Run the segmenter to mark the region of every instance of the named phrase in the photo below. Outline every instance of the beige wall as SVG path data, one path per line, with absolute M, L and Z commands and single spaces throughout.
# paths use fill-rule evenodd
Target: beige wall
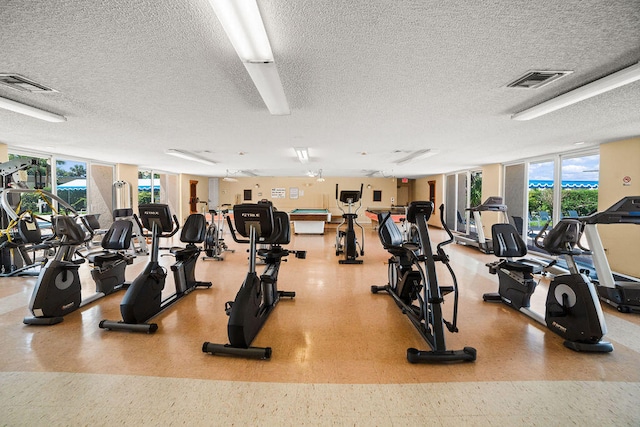
M 431 196 L 429 189 L 429 181 L 436 181 L 435 202 L 435 209 L 434 213 L 429 220 L 428 224 L 435 227 L 442 227 L 439 211 L 439 206 L 444 202 L 445 186 L 444 188 L 445 176 L 441 174 L 429 176 L 424 178 L 416 179 L 413 190 L 412 200 L 430 200 Z
M 364 210 L 369 207 L 376 208 L 388 207 L 397 202 L 397 195 L 396 180 L 391 178 L 326 178 L 324 182 L 319 182 L 314 178 L 286 177 L 254 177 L 250 178 L 238 178 L 237 182 L 229 182 L 220 180 L 220 204 L 232 204 L 243 203 L 244 190 L 251 190 L 252 194 L 251 202 L 256 202 L 262 199 L 269 199 L 278 210 L 289 211 L 296 208 L 325 208 L 330 210 L 333 218 L 338 218 L 342 214 L 336 206 L 335 193 L 337 183 L 340 190 L 359 190 L 361 185 L 364 184 L 362 200 L 362 208 L 359 212 L 359 223 L 371 222 L 364 214 Z M 285 198 L 271 198 L 271 191 L 275 188 L 285 188 Z M 378 190 L 382 192 L 382 202 L 373 202 L 373 190 Z M 291 188 L 298 189 L 298 199 L 291 199 Z
M 640 196 L 640 137 L 626 140 L 603 144 L 600 147 L 600 170 L 598 200 L 598 210 L 603 211 L 625 196 Z M 599 225 L 598 229 L 612 270 L 640 278 L 640 227 L 636 225 L 620 224 Z M 623 179 L 626 175 L 631 178 L 630 185 L 623 185 Z
M 8 161 L 8 148 L 6 144 L 0 143 L 0 162 L 4 162 Z
M 503 188 L 503 164 L 493 164 L 491 165 L 486 165 L 482 167 L 482 194 L 481 201 L 484 202 L 489 196 L 503 196 L 502 192 Z M 492 224 L 504 222 L 504 216 L 498 212 L 482 212 L 482 221 L 483 231 L 486 238 L 490 239 L 492 235 L 491 231 Z

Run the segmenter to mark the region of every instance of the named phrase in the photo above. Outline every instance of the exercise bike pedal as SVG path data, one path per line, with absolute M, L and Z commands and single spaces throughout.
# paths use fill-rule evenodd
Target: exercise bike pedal
M 225 314 L 229 317 L 234 303 L 233 301 L 227 301 L 225 304 Z

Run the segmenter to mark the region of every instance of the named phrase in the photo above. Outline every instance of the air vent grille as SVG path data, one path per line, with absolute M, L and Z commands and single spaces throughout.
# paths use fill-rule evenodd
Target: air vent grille
M 572 73 L 572 71 L 529 71 L 506 86 L 509 87 L 533 89 L 539 88 Z
M 22 91 L 33 92 L 58 92 L 53 89 L 38 83 L 23 76 L 16 74 L 0 73 L 0 84 L 5 85 L 14 89 Z

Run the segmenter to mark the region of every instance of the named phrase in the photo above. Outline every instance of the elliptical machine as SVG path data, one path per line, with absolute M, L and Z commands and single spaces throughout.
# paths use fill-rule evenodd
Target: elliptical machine
M 358 212 L 362 205 L 361 199 L 363 186 L 362 183 L 359 191 L 347 191 L 345 190 L 338 192 L 339 187 L 336 183 L 336 205 L 342 212 L 342 221 L 338 226 L 336 232 L 336 257 L 344 253 L 344 259 L 339 260 L 339 264 L 362 264 L 363 260 L 357 259 L 358 255 L 358 247 L 361 256 L 364 256 L 364 228 L 357 222 Z M 362 245 L 357 241 L 354 225 L 357 225 L 361 230 Z M 354 213 L 352 213 L 352 207 L 356 202 L 360 202 Z M 348 207 L 347 213 L 338 202 L 340 202 Z M 346 228 L 344 231 L 340 228 L 346 223 Z
M 544 317 L 530 309 L 530 299 L 536 287 L 533 275 L 541 273 L 541 267 L 522 260 L 516 261 L 512 257 L 524 257 L 527 253 L 526 245 L 515 228 L 510 224 L 493 224 L 492 229 L 494 255 L 504 259 L 487 264 L 490 273 L 499 275 L 499 292 L 483 294 L 483 300 L 490 302 L 502 302 L 537 321 L 565 339 L 564 345 L 574 351 L 597 352 L 613 352 L 612 343 L 600 341 L 607 331 L 604 317 L 594 285 L 587 276 L 578 270 L 573 257 L 583 253 L 579 246 L 579 242 L 583 229 L 579 220 L 565 218 L 556 224 L 546 235 L 541 245 L 538 240 L 545 235 L 548 225 L 547 223 L 536 237 L 535 244 L 552 255 L 563 256 L 567 262 L 569 273 L 555 276 L 550 284 L 546 300 Z
M 198 287 L 208 288 L 212 286 L 212 282 L 201 282 L 195 280 L 195 265 L 200 253 L 196 243 L 202 243 L 206 230 L 206 220 L 202 214 L 192 214 L 188 217 L 182 230 L 180 240 L 188 245 L 184 248 L 175 250 L 176 263 L 170 268 L 173 272 L 176 292 L 163 300 L 162 295 L 167 274 L 166 269 L 160 265 L 158 259 L 160 238 L 169 238 L 176 234 L 180 227 L 176 217 L 171 215 L 168 205 L 164 204 L 144 204 L 139 206 L 140 219 L 134 217 L 141 229 L 151 230 L 151 234 L 143 234 L 144 237 L 151 237 L 151 252 L 149 262 L 143 271 L 132 283 L 124 296 L 120 306 L 122 321 L 102 320 L 99 324 L 99 328 L 111 330 L 121 330 L 151 333 L 156 332 L 158 328 L 157 323 L 148 323 L 149 320 Z
M 91 240 L 93 236 L 92 229 L 82 216 L 78 217 L 84 224 L 79 224 L 76 219 L 68 216 L 56 216 L 53 220 L 55 235 L 60 239 L 59 248 L 54 258 L 49 260 L 40 273 L 29 303 L 29 309 L 34 317 L 23 318 L 23 323 L 30 325 L 53 325 L 63 321 L 63 316 L 103 297 L 125 288 L 125 267 L 132 262 L 132 258 L 121 253 L 129 247 L 132 233 L 132 223 L 116 220 L 102 239 L 102 247 L 111 251 L 97 256 L 91 273 L 96 283 L 96 293 L 84 300 L 81 299 L 81 285 L 78 270 L 81 264 L 85 262 L 84 258 L 74 259 L 77 247 Z
M 304 260 L 307 251 L 294 251 L 286 249 L 282 246 L 290 243 L 290 222 L 286 212 L 273 210 L 271 202 L 260 202 L 256 204 L 242 204 L 233 206 L 235 230 L 229 217 L 227 221 L 233 238 L 237 243 L 249 243 L 249 271 L 234 301 L 225 303 L 225 311 L 229 317 L 228 328 L 229 344 L 216 344 L 205 341 L 201 350 L 206 353 L 232 355 L 262 359 L 270 359 L 272 352 L 272 348 L 250 347 L 252 342 L 279 301 L 281 297 L 295 298 L 295 292 L 281 291 L 277 288 L 278 272 L 283 259 L 291 254 Z M 256 272 L 256 256 L 262 258 L 266 265 L 262 275 L 258 276 Z M 236 231 L 243 237 L 249 237 L 249 240 L 237 238 Z M 259 243 L 263 248 L 258 250 Z
M 448 256 L 442 247 L 453 242 L 453 237 L 444 220 L 444 205 L 440 206 L 441 223 L 448 234 L 449 239 L 437 245 L 436 254 L 433 253 L 427 223 L 433 211 L 433 203 L 426 201 L 414 201 L 409 206 L 407 212 L 407 221 L 416 226 L 418 244 L 404 242 L 402 234 L 392 219 L 390 212 L 378 214 L 379 225 L 378 232 L 382 245 L 392 256 L 389 260 L 388 274 L 389 280 L 388 284 L 383 286 L 372 286 L 370 291 L 374 294 L 383 291 L 389 294 L 432 349 L 429 351 L 412 348 L 407 349 L 407 358 L 410 363 L 433 362 L 475 361 L 477 352 L 474 347 L 465 347 L 461 350 L 446 350 L 444 325 L 452 333 L 458 332 L 457 323 L 458 289 L 456 277 L 450 265 Z M 452 279 L 452 286 L 438 286 L 435 262 L 441 262 L 447 267 Z M 443 296 L 453 292 L 454 296 L 453 316 L 452 323 L 443 319 L 442 310 Z

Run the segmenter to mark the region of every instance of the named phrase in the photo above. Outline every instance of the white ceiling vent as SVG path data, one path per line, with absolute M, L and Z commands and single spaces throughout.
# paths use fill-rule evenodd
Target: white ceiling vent
M 22 91 L 33 92 L 58 92 L 53 89 L 33 81 L 23 76 L 16 74 L 4 73 L 0 73 L 0 84 L 5 85 L 14 89 Z
M 561 78 L 566 75 L 570 74 L 574 71 L 529 71 L 506 86 L 508 87 L 534 89 L 539 88 Z

